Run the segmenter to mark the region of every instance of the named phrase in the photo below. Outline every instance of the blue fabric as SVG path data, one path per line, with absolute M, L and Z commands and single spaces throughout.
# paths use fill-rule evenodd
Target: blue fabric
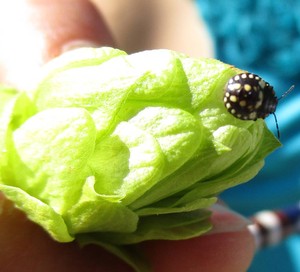
M 197 0 L 199 11 L 206 21 L 214 39 L 216 52 L 216 58 L 241 68 L 258 74 L 273 86 L 278 97 L 292 85 L 296 85 L 295 89 L 290 95 L 279 101 L 276 113 L 280 130 L 283 147 L 276 151 L 267 158 L 265 166 L 258 176 L 251 181 L 225 192 L 222 197 L 232 207 L 247 216 L 263 209 L 275 209 L 289 205 L 300 200 L 300 61 L 300 0 Z M 268 271 L 300 272 L 300 237 L 295 235 L 278 246 L 258 252 L 249 271 L 253 272 Z M 275 120 L 270 116 L 266 120 L 271 130 L 276 134 Z
M 242 0 L 244 1 L 232 0 L 225 1 L 219 0 L 198 0 L 197 2 L 214 36 L 217 50 L 217 56 L 226 62 L 230 61 L 240 67 L 249 67 L 263 69 L 273 74 L 287 77 L 299 76 L 300 70 L 300 38 L 299 34 L 300 26 L 300 1 L 294 0 Z

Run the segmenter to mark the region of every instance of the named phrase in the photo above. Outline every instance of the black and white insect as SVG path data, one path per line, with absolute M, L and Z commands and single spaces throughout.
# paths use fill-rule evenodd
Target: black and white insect
M 291 86 L 288 91 L 283 94 L 280 98 L 277 98 L 273 88 L 270 84 L 257 75 L 252 73 L 248 73 L 244 73 L 238 74 L 231 78 L 230 78 L 225 87 L 224 98 L 224 104 L 228 111 L 230 113 L 234 116 L 239 119 L 246 120 L 256 120 L 260 118 L 264 119 L 271 114 L 274 116 L 277 130 L 278 138 L 280 138 L 280 136 L 277 119 L 275 113 L 277 105 L 279 100 L 285 96 L 293 90 L 294 86 Z

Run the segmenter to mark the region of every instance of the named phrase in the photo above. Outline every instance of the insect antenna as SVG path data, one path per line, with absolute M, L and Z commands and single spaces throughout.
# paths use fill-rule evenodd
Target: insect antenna
M 277 137 L 279 141 L 280 138 L 280 132 L 278 123 L 277 118 L 275 112 L 271 113 L 273 114 L 275 121 L 276 128 L 277 132 Z
M 292 85 L 288 90 L 281 95 L 278 99 L 279 100 L 285 97 L 290 93 L 292 92 L 295 86 L 296 85 Z
M 292 85 L 291 87 L 278 98 L 278 101 L 283 98 L 287 96 L 288 94 L 292 92 L 295 87 L 295 85 Z M 277 119 L 275 112 L 271 113 L 273 114 L 275 121 L 276 128 L 277 132 L 277 136 L 279 140 L 280 138 L 280 132 Z

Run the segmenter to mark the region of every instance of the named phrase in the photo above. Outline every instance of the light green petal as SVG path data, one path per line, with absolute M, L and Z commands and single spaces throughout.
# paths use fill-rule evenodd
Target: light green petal
M 139 227 L 136 232 L 126 234 L 124 233 L 95 233 L 91 234 L 95 241 L 98 240 L 105 243 L 111 243 L 117 245 L 124 245 L 137 243 L 148 240 L 157 240 L 161 239 L 166 240 L 178 240 L 196 237 L 206 232 L 211 229 L 211 224 L 208 218 L 209 218 L 210 212 L 203 210 L 197 210 L 199 211 L 157 215 L 140 217 Z
M 52 238 L 60 242 L 69 242 L 75 239 L 69 233 L 67 227 L 62 217 L 58 214 L 48 205 L 44 203 L 38 199 L 28 194 L 24 191 L 19 188 L 15 187 L 8 186 L 0 184 L 0 190 L 4 193 L 6 197 L 13 201 L 17 207 L 26 213 L 29 219 L 36 223 L 40 225 L 50 234 Z
M 43 68 L 41 77 L 45 80 L 47 78 L 54 75 L 54 74 L 58 74 L 64 70 L 81 67 L 98 65 L 107 61 L 108 60 L 121 55 L 127 55 L 126 52 L 116 49 L 109 47 L 102 47 L 100 48 L 76 48 L 75 50 L 71 50 L 66 52 L 59 57 L 53 59 L 44 66 Z
M 39 110 L 58 107 L 80 107 L 85 109 L 91 113 L 95 122 L 99 138 L 113 130 L 117 124 L 120 109 L 130 92 L 135 88 L 137 81 L 141 79 L 141 75 L 135 73 L 131 66 L 121 56 L 108 61 L 101 65 L 77 67 L 64 70 L 46 79 L 39 85 L 39 89 L 36 93 L 35 101 Z
M 95 181 L 94 177 L 89 177 L 84 185 L 80 199 L 76 203 L 70 210 L 68 210 L 64 217 L 71 233 L 75 234 L 89 232 L 133 232 L 137 229 L 138 217 L 135 213 L 125 206 L 116 198 L 98 194 L 94 188 Z
M 129 171 L 127 175 L 124 179 L 118 190 L 118 194 L 123 196 L 122 203 L 126 204 L 130 203 L 148 190 L 160 180 L 165 163 L 165 158 L 162 152 L 161 148 L 156 140 L 152 135 L 147 133 L 135 126 L 126 122 L 121 122 L 118 126 L 113 134 L 118 136 L 123 143 L 128 147 L 130 154 L 128 164 Z
M 175 199 L 171 197 L 170 199 L 166 199 L 157 203 L 154 203 L 152 206 L 146 207 L 136 211 L 136 213 L 140 216 L 144 216 L 156 214 L 158 215 L 163 214 L 168 214 L 186 212 L 194 211 L 196 210 L 209 208 L 212 205 L 217 201 L 216 197 L 205 198 L 193 197 L 196 195 L 185 195 L 184 198 L 184 203 L 182 202 L 183 198 L 179 200 Z
M 16 161 L 12 158 L 14 153 L 11 149 L 13 145 L 12 140 L 12 132 L 16 129 L 24 122 L 35 113 L 35 107 L 26 94 L 22 92 L 18 92 L 14 89 L 7 87 L 0 87 L 0 154 L 0 183 L 15 185 L 15 176 L 19 174 L 18 171 L 14 173 L 14 165 L 16 165 Z
M 191 98 L 192 98 L 187 78 L 180 59 L 178 58 L 178 54 L 169 50 L 150 50 L 129 55 L 125 57 L 126 61 L 133 67 L 137 74 L 143 74 L 144 76 L 143 80 L 139 82 L 136 89 L 132 92 L 128 98 L 129 102 L 144 103 L 148 103 L 148 105 L 160 105 L 179 108 L 187 110 L 191 110 Z
M 24 167 L 21 168 L 18 177 L 18 182 L 20 187 L 49 204 L 55 210 L 60 213 L 71 205 L 79 197 L 82 185 L 89 171 L 86 165 L 89 158 L 94 150 L 96 133 L 95 126 L 92 118 L 86 110 L 77 108 L 57 108 L 43 111 L 32 117 L 14 132 L 14 142 L 17 153 Z
M 148 107 L 141 111 L 133 118 L 129 122 L 134 125 L 152 135 L 153 135 L 158 142 L 166 159 L 166 163 L 163 175 L 165 176 L 173 172 L 191 158 L 200 145 L 202 140 L 201 127 L 197 119 L 188 112 L 180 109 L 167 108 L 163 107 Z

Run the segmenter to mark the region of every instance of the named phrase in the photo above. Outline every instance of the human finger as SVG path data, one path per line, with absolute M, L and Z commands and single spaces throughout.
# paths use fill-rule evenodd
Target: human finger
M 113 45 L 113 40 L 102 17 L 94 6 L 87 0 L 14 0 L 10 1 L 0 1 L 0 82 L 7 83 L 22 88 L 27 88 L 35 78 L 44 63 L 73 47 L 86 46 L 93 46 Z
M 212 231 L 205 235 L 191 239 L 179 241 L 153 241 L 145 242 L 142 246 L 151 262 L 155 272 L 167 271 L 172 272 L 186 271 L 197 272 L 199 271 L 214 272 L 222 271 L 227 272 L 236 272 L 247 271 L 255 252 L 255 244 L 254 239 L 248 230 L 249 221 L 236 213 L 220 205 L 216 205 L 213 209 L 212 220 L 213 227 Z

